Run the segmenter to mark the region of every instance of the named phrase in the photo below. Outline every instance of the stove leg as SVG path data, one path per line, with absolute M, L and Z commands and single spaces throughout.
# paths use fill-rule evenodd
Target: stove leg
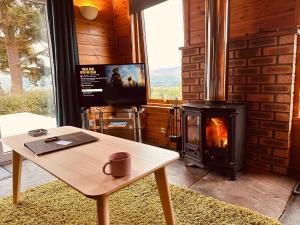
M 236 176 L 235 175 L 231 175 L 230 178 L 231 181 L 235 181 L 236 180 Z
M 184 159 L 184 162 L 186 167 L 191 167 L 195 165 L 190 161 L 186 159 Z
M 233 169 L 229 172 L 229 176 L 231 181 L 235 181 L 236 179 L 236 173 L 235 169 Z
M 193 164 L 189 163 L 185 163 L 186 168 L 187 167 L 190 167 L 195 166 Z

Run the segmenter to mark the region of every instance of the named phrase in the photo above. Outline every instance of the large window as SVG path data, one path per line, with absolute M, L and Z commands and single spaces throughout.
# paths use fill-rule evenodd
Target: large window
M 184 42 L 183 17 L 182 6 L 182 0 L 170 0 L 145 10 L 144 13 L 147 50 L 150 82 L 149 99 L 161 99 L 165 100 L 174 99 L 182 99 L 181 82 L 181 53 L 179 48 L 183 46 Z
M 4 1 L 0 1 L 0 129 L 2 136 L 14 135 L 20 133 L 24 133 L 31 129 L 55 127 L 56 125 L 54 110 L 54 102 L 50 60 L 49 51 L 48 30 L 46 12 L 46 4 L 41 0 L 37 1 L 23 0 L 8 0 Z M 1 160 L 1 152 L 6 151 L 0 141 L 0 162 Z

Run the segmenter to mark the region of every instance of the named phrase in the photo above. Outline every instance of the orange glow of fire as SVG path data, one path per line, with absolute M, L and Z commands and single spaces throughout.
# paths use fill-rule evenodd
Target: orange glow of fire
M 218 148 L 227 149 L 228 145 L 228 132 L 227 125 L 225 119 L 221 118 L 209 118 L 206 122 L 206 143 L 207 147 L 212 148 Z

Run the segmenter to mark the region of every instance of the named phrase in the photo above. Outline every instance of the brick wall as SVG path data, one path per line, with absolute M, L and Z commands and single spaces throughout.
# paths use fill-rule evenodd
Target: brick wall
M 248 105 L 247 127 L 247 137 L 246 141 L 247 145 L 247 166 L 259 169 L 276 172 L 282 174 L 286 174 L 289 163 L 290 151 L 290 136 L 294 83 L 296 47 L 296 35 L 292 33 L 286 34 L 276 33 L 258 37 L 251 37 L 240 39 L 230 41 L 227 83 L 227 98 L 229 102 L 243 103 Z M 203 44 L 195 46 L 182 48 L 182 82 L 183 98 L 184 102 L 198 102 L 203 100 L 204 94 L 205 46 Z

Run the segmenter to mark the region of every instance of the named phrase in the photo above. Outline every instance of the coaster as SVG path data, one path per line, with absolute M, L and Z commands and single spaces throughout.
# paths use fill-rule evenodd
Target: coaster
M 299 195 L 300 195 L 300 180 L 299 180 L 295 187 L 293 191 L 294 194 Z
M 0 167 L 0 181 L 4 180 L 11 177 L 13 175 L 8 171 L 6 170 L 2 167 Z

